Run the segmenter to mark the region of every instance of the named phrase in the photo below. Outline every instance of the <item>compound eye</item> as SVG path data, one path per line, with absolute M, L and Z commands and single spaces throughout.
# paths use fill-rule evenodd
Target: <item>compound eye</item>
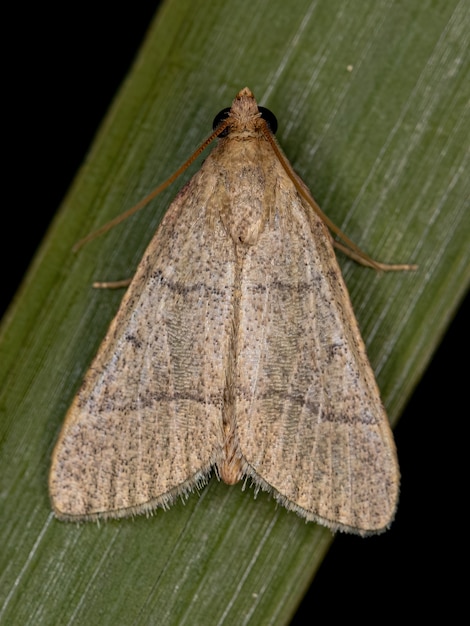
M 213 130 L 216 130 L 219 125 L 224 121 L 226 120 L 231 109 L 228 107 L 229 108 L 225 108 L 218 113 L 215 117 L 213 121 L 213 125 L 212 126 Z M 219 137 L 223 137 L 227 135 L 229 131 L 229 127 L 227 127 L 220 133 Z
M 274 114 L 268 109 L 264 107 L 260 106 L 258 108 L 261 114 L 261 116 L 266 122 L 269 128 L 274 135 L 276 132 L 278 127 L 278 123 L 276 118 Z

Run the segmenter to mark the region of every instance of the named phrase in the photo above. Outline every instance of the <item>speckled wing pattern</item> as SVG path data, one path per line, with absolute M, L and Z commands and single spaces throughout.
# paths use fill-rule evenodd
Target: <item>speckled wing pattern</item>
M 264 489 L 272 491 L 279 502 L 310 520 L 322 523 L 334 530 L 344 530 L 365 534 L 385 529 L 393 517 L 398 495 L 398 468 L 393 438 L 339 268 L 327 233 L 322 234 L 323 225 L 292 193 L 292 197 L 277 204 L 274 219 L 277 228 L 264 231 L 255 247 L 247 252 L 242 273 L 241 319 L 238 340 L 237 431 L 240 451 L 245 461 L 242 470 Z
M 273 152 L 252 93 L 246 88 L 236 97 L 229 115 L 230 130 L 174 201 L 151 242 L 67 417 L 54 452 L 49 483 L 53 510 L 60 519 L 90 519 L 125 516 L 168 506 L 178 497 L 205 483 L 213 467 L 228 485 L 249 476 L 258 488 L 270 491 L 281 504 L 308 519 L 338 530 L 367 534 L 383 531 L 392 521 L 398 496 L 399 474 L 393 438 L 326 227 L 298 193 L 293 181 Z
M 56 515 L 63 519 L 93 519 L 99 517 L 120 517 L 170 504 L 176 496 L 203 482 L 215 461 L 222 455 L 223 443 L 221 420 L 230 324 L 231 289 L 234 261 L 233 250 L 229 247 L 214 252 L 211 244 L 224 239 L 220 222 L 210 223 L 200 207 L 207 208 L 207 198 L 201 197 L 205 186 L 199 182 L 205 175 L 199 173 L 180 193 L 168 211 L 156 235 L 148 248 L 102 345 L 69 412 L 54 453 L 50 481 L 50 492 Z M 185 221 L 181 219 L 182 210 L 189 212 Z

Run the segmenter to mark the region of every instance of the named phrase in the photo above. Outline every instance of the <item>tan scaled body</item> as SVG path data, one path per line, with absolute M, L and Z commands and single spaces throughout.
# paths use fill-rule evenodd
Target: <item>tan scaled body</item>
M 246 88 L 238 94 L 224 123 L 227 131 L 197 173 L 175 198 L 145 253 L 116 316 L 69 411 L 54 452 L 50 477 L 50 493 L 56 517 L 69 520 L 121 517 L 168 506 L 178 497 L 207 482 L 212 469 L 229 485 L 246 476 L 290 510 L 336 530 L 367 534 L 386 530 L 394 515 L 399 491 L 399 472 L 392 434 L 326 226 L 305 198 L 308 192 L 300 179 L 297 184 L 273 149 L 273 140 L 251 92 Z

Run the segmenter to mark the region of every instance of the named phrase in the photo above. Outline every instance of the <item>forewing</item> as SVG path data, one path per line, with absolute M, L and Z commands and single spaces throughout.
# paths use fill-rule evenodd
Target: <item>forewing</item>
M 212 464 L 220 458 L 223 446 L 221 416 L 230 327 L 229 310 L 232 291 L 234 265 L 233 252 L 220 225 L 210 214 L 210 188 L 201 182 L 200 172 L 175 199 L 147 250 L 103 343 L 68 414 L 54 453 L 50 477 L 50 493 L 56 516 L 66 519 L 88 519 L 96 517 L 119 517 L 167 505 L 179 494 L 184 493 L 205 480 Z
M 272 491 L 282 504 L 310 520 L 318 521 L 332 528 L 365 534 L 385 529 L 393 517 L 397 498 L 399 477 L 393 438 L 339 268 L 325 226 L 314 216 L 308 216 L 296 193 L 278 203 L 270 224 L 244 260 L 237 357 L 238 361 L 237 404 L 236 414 L 240 453 L 245 463 L 245 471 L 261 488 Z

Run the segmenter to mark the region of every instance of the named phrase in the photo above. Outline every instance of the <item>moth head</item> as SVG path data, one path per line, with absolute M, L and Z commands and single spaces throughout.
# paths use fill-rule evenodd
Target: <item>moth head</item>
M 278 125 L 277 120 L 274 114 L 268 109 L 262 106 L 258 106 L 259 117 L 265 120 L 271 132 L 275 135 Z M 213 130 L 216 131 L 218 127 L 222 125 L 225 121 L 233 117 L 235 119 L 237 118 L 236 113 L 234 115 L 233 106 L 222 109 L 215 117 L 213 121 Z M 229 122 L 218 135 L 219 137 L 225 137 L 230 133 L 231 125 Z

